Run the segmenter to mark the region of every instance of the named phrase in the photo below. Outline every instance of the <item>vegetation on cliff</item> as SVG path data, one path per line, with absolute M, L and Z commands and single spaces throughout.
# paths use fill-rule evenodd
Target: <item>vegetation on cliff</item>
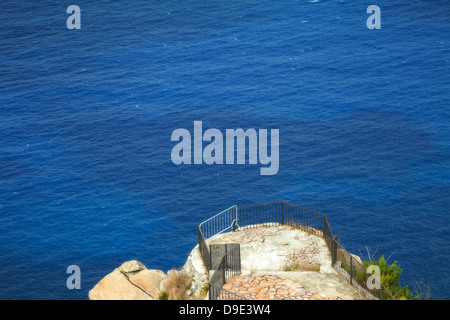
M 381 276 L 380 281 L 383 285 L 393 296 L 397 300 L 418 300 L 420 296 L 414 296 L 407 286 L 401 286 L 400 277 L 403 270 L 397 265 L 397 261 L 394 261 L 392 264 L 388 265 L 384 256 L 382 256 L 377 260 L 363 261 L 364 266 L 367 268 L 372 265 L 377 265 L 380 269 L 380 274 Z M 364 273 L 368 278 L 370 274 Z

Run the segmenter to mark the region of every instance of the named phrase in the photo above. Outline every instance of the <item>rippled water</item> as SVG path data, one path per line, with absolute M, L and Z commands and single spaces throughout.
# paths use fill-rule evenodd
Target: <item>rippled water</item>
M 87 292 L 104 276 L 126 260 L 139 259 L 149 268 L 168 269 L 182 265 L 197 240 L 196 226 L 201 221 L 230 206 L 285 200 L 326 213 L 333 230 L 349 251 L 365 253 L 366 246 L 395 259 L 403 269 L 403 285 L 411 285 L 422 278 L 431 285 L 434 299 L 449 298 L 450 235 L 449 230 L 450 188 L 450 88 L 449 67 L 450 5 L 445 1 L 376 1 L 382 12 L 382 30 L 366 29 L 368 1 L 203 1 L 76 1 L 82 12 L 82 30 L 66 29 L 66 6 L 49 0 L 37 2 L 4 1 L 0 2 L 0 299 L 87 299 Z M 174 143 L 169 140 L 175 128 L 193 129 L 194 120 L 203 121 L 203 128 L 280 129 L 280 170 L 275 176 L 261 176 L 256 165 L 173 165 L 170 156 Z M 82 290 L 66 289 L 66 267 L 74 264 L 81 267 Z

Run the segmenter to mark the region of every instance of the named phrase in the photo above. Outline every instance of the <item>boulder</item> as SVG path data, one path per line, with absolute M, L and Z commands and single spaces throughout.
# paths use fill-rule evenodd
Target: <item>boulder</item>
M 136 273 L 140 271 L 148 269 L 142 263 L 136 260 L 132 260 L 130 261 L 124 262 L 118 269 L 123 272 L 128 273 Z
M 136 260 L 132 260 L 124 263 L 118 268 L 106 276 L 89 291 L 89 300 L 147 300 L 158 299 L 160 283 L 165 276 L 164 272 L 157 270 L 149 270 L 140 262 Z

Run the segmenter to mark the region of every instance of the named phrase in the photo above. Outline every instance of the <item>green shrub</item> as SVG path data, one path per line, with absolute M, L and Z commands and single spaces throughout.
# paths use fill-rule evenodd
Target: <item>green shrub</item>
M 205 285 L 202 289 L 202 290 L 199 295 L 198 299 L 200 300 L 204 300 L 205 299 L 209 289 L 209 285 Z
M 166 291 L 162 291 L 159 295 L 159 298 L 157 299 L 162 300 L 168 300 L 169 298 L 169 296 L 167 292 Z

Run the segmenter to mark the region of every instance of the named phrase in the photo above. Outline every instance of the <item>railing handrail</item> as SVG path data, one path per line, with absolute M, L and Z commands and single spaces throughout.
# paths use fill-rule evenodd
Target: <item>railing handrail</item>
M 208 219 L 199 224 L 199 228 L 201 228 L 201 231 L 205 239 L 209 239 L 215 235 L 223 233 L 234 227 L 236 223 L 236 216 L 237 206 L 233 205 L 232 207 L 228 208 Z M 215 230 L 219 228 L 221 230 Z M 211 233 L 211 229 L 215 229 L 212 231 Z
M 227 209 L 226 209 L 215 215 L 206 220 L 205 220 L 199 224 L 200 227 L 204 224 L 211 220 L 228 211 L 229 210 L 237 207 L 237 205 L 233 205 L 233 206 Z
M 246 208 L 251 207 L 262 206 L 266 205 L 267 207 L 268 205 L 283 204 L 281 203 L 292 206 L 306 210 L 310 212 L 313 212 L 319 214 L 323 216 L 327 216 L 324 213 L 317 211 L 304 207 L 294 204 L 284 201 L 279 201 L 275 202 L 271 202 L 267 203 L 257 204 L 248 205 L 238 206 L 238 208 Z

